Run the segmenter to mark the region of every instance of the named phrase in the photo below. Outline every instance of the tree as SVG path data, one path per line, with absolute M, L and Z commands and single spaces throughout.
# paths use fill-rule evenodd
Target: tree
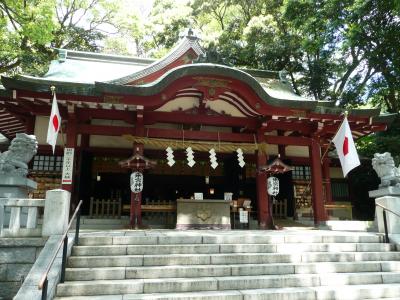
M 36 55 L 38 62 L 42 60 L 42 54 L 44 46 L 50 43 L 53 37 L 53 30 L 55 29 L 54 14 L 54 10 L 55 2 L 51 0 L 45 1 L 24 1 L 0 0 L 0 44 L 2 45 L 0 49 L 0 73 L 8 72 L 23 68 L 28 67 L 34 64 L 33 69 L 37 65 L 31 54 Z
M 369 67 L 375 74 L 371 82 L 371 86 L 369 96 L 376 104 L 380 104 L 390 112 L 399 112 L 400 108 L 400 64 L 399 49 L 396 41 L 400 41 L 400 18 L 398 12 L 396 14 L 396 0 L 387 0 L 383 1 L 375 0 L 363 1 L 359 0 L 354 2 L 352 9 L 352 13 L 349 17 L 352 26 L 348 29 L 347 38 L 349 45 L 356 47 L 362 51 Z
M 49 59 L 54 58 L 52 48 L 66 48 L 74 50 L 99 51 L 98 41 L 103 38 L 108 28 L 116 29 L 113 23 L 113 16 L 118 8 L 115 1 L 107 0 L 7 0 L 0 0 L 0 41 L 2 45 L 0 52 L 0 73 L 24 73 L 38 74 L 43 73 Z
M 151 13 L 145 26 L 148 37 L 145 46 L 146 50 L 151 53 L 151 56 L 160 57 L 166 54 L 172 47 L 176 45 L 177 41 L 182 37 L 193 22 L 191 15 L 192 15 L 192 8 L 183 2 L 179 2 L 172 0 L 155 0 Z
M 398 92 L 399 88 L 397 44 L 393 41 L 399 40 L 400 29 L 397 6 L 395 0 L 382 1 L 378 0 L 335 0 L 325 1 L 303 0 L 237 0 L 227 1 L 193 0 L 191 4 L 198 29 L 205 33 L 205 44 L 213 51 L 218 51 L 227 63 L 232 65 L 255 68 L 277 70 L 285 69 L 289 73 L 294 90 L 298 93 L 304 93 L 316 99 L 334 101 L 344 106 L 364 103 L 368 97 L 391 111 L 398 111 Z

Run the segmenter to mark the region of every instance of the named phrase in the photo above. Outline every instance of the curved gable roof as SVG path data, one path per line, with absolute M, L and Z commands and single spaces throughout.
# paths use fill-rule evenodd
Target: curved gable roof
M 187 63 L 201 55 L 205 55 L 201 47 L 198 42 L 198 38 L 193 36 L 186 36 L 180 43 L 163 58 L 140 70 L 131 74 L 112 80 L 106 81 L 109 83 L 123 85 L 129 84 L 133 82 L 138 81 L 150 75 L 161 71 L 171 65 L 175 62 L 186 53 L 191 50 L 195 53 L 196 57 L 188 58 L 188 61 L 184 62 L 178 62 L 180 64 Z
M 226 66 L 206 63 L 199 63 L 197 64 L 184 65 L 175 68 L 166 73 L 156 81 L 151 83 L 138 86 L 119 85 L 114 83 L 100 82 L 95 83 L 97 89 L 102 92 L 109 93 L 116 93 L 120 94 L 146 96 L 158 94 L 175 81 L 181 78 L 189 76 L 216 76 L 238 80 L 246 84 L 266 103 L 273 106 L 279 106 L 306 109 L 313 109 L 319 102 L 301 97 L 290 91 L 289 87 L 283 83 L 276 79 L 272 85 L 272 80 L 268 83 L 263 84 L 259 82 L 252 76 L 244 71 Z

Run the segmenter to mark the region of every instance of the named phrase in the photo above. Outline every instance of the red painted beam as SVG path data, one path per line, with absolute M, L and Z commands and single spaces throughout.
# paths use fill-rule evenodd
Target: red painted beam
M 306 117 L 312 119 L 317 119 L 335 121 L 333 120 L 342 121 L 343 119 L 343 115 L 326 114 L 322 114 L 313 112 L 311 112 L 307 114 Z M 349 115 L 348 118 L 349 122 L 352 121 L 360 121 L 369 122 L 369 117 L 365 117 Z
M 302 146 L 309 146 L 311 142 L 309 138 L 303 137 L 280 136 L 265 136 L 265 141 L 269 144 L 285 145 Z
M 293 122 L 287 121 L 270 120 L 262 124 L 262 126 L 261 130 L 264 131 L 280 130 L 289 131 L 295 131 L 300 132 L 304 134 L 310 134 L 316 130 L 317 129 L 317 125 L 307 121 L 300 122 L 298 121 Z
M 154 124 L 158 122 L 163 123 L 188 124 L 198 124 L 215 126 L 230 127 L 247 127 L 256 128 L 259 124 L 259 120 L 252 118 L 246 118 L 226 116 L 215 116 L 198 114 L 195 115 L 182 112 L 151 112 L 144 112 L 144 121 L 146 125 Z
M 169 138 L 181 140 L 188 140 L 218 141 L 230 142 L 237 142 L 254 143 L 254 135 L 250 134 L 236 133 L 215 132 L 197 131 L 184 131 L 182 130 L 168 129 L 148 128 L 145 135 L 149 137 L 156 138 Z
M 136 128 L 132 127 L 116 126 L 97 125 L 83 124 L 79 124 L 77 129 L 78 133 L 83 134 L 97 135 L 110 136 L 119 136 L 129 134 L 134 134 Z
M 76 113 L 80 121 L 86 121 L 92 119 L 96 119 L 119 120 L 123 120 L 129 123 L 133 123 L 136 119 L 136 111 L 111 110 L 104 109 L 98 108 L 99 109 L 83 108 L 76 108 Z
M 252 143 L 254 142 L 254 134 L 236 133 L 197 131 L 186 131 L 174 129 L 146 128 L 144 135 L 153 138 L 162 138 L 184 140 L 182 139 L 191 140 L 218 141 Z M 113 136 L 120 136 L 126 134 L 135 134 L 135 127 L 113 126 L 82 124 L 81 124 L 78 127 L 78 132 L 82 134 Z M 301 137 L 279 136 L 265 136 L 265 141 L 269 144 L 287 145 L 306 146 L 310 145 L 310 141 L 309 138 Z
M 387 127 L 387 125 L 385 124 L 375 124 L 371 125 L 367 123 L 362 123 L 358 124 L 350 123 L 350 129 L 353 131 L 361 131 L 359 132 L 368 131 L 374 131 L 372 132 L 385 131 Z M 323 129 L 317 134 L 320 136 L 328 135 L 332 135 L 336 134 L 337 131 L 340 125 L 341 124 L 337 124 L 335 125 L 324 125 Z

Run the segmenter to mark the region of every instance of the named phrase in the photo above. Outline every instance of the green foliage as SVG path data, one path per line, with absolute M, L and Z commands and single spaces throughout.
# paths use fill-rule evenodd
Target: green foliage
M 400 162 L 400 119 L 398 116 L 390 127 L 386 132 L 378 133 L 368 136 L 362 138 L 357 141 L 357 149 L 360 155 L 370 158 L 372 158 L 375 153 L 380 153 L 389 152 L 392 154 L 397 166 Z
M 66 48 L 76 50 L 84 50 L 95 51 L 99 49 L 98 41 L 104 38 L 103 26 L 108 25 L 113 27 L 111 20 L 117 8 L 115 1 L 106 0 L 0 0 L 0 73 L 14 74 L 18 73 L 43 74 L 50 58 L 54 58 L 52 48 Z
M 230 65 L 279 71 L 285 69 L 288 73 L 295 92 L 321 100 L 332 100 L 343 106 L 353 106 L 363 104 L 367 100 L 389 112 L 398 112 L 400 108 L 400 57 L 398 49 L 400 34 L 399 0 L 325 0 L 321 1 L 307 0 L 192 0 L 188 1 L 156 0 L 151 5 L 139 0 L 0 0 L 0 73 L 7 72 L 42 73 L 41 67 L 52 55 L 51 47 L 90 51 L 104 51 L 109 53 L 159 57 L 167 53 L 191 26 L 201 38 L 203 46 L 220 62 Z

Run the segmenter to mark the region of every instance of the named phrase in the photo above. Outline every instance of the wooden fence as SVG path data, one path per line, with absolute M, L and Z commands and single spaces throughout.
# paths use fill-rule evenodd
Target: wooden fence
M 284 199 L 280 201 L 279 200 L 275 201 L 275 204 L 273 201 L 272 208 L 272 212 L 274 217 L 279 218 L 286 218 L 287 216 L 287 199 Z
M 90 218 L 121 218 L 121 209 L 122 207 L 121 202 L 121 198 L 115 199 L 94 199 L 92 196 L 90 199 Z

